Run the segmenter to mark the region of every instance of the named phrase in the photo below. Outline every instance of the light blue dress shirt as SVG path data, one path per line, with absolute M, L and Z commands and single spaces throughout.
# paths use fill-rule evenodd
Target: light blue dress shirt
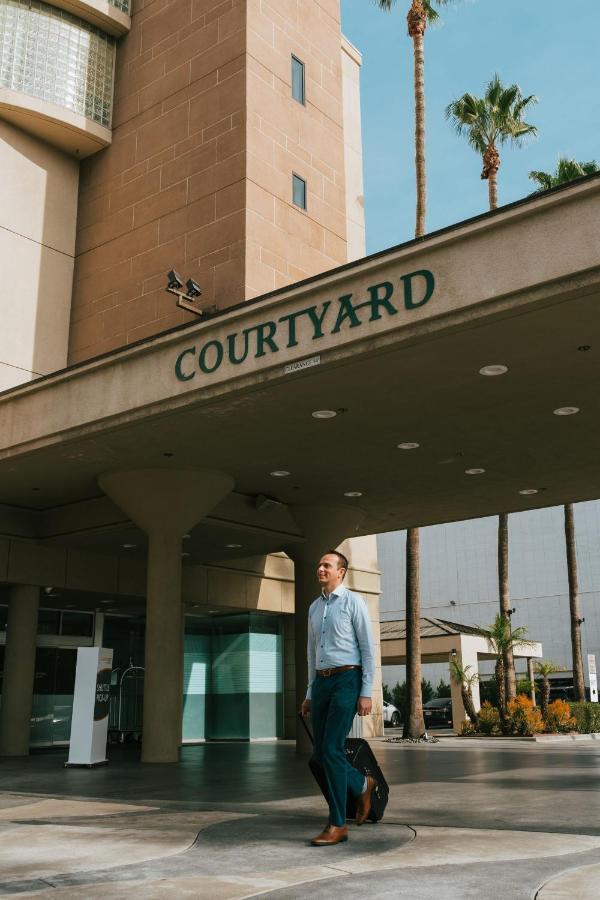
M 360 696 L 371 697 L 374 677 L 374 654 L 372 630 L 366 602 L 363 598 L 343 586 L 339 587 L 327 597 L 324 593 L 311 604 L 308 615 L 308 682 L 307 699 L 310 699 L 316 670 L 332 668 L 347 665 L 362 665 L 362 682 Z

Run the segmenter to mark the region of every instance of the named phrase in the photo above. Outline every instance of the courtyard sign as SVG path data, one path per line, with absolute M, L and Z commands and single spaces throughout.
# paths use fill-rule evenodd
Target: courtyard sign
M 371 322 L 398 314 L 400 305 L 409 311 L 421 307 L 431 299 L 435 286 L 434 274 L 429 270 L 421 269 L 400 277 L 400 286 L 397 292 L 392 282 L 384 281 L 367 288 L 367 298 L 357 303 L 352 294 L 343 295 L 334 300 L 328 300 L 318 305 L 312 305 L 282 316 L 275 320 L 264 321 L 227 335 L 223 340 L 211 339 L 199 346 L 190 346 L 180 353 L 175 362 L 175 375 L 179 381 L 186 382 L 194 378 L 198 370 L 205 374 L 213 374 L 225 360 L 235 366 L 242 365 L 249 359 L 257 359 L 304 343 L 307 332 L 311 341 L 317 341 L 326 335 L 335 335 L 342 331 L 360 327 L 366 322 Z M 305 336 L 303 341 L 300 332 Z

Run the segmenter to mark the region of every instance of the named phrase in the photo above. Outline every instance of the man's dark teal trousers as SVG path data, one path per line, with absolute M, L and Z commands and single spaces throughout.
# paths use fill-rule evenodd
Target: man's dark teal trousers
M 311 709 L 311 720 L 314 740 L 313 759 L 324 770 L 328 788 L 330 815 L 330 825 L 344 826 L 346 819 L 347 789 L 358 796 L 363 791 L 365 779 L 347 760 L 345 752 L 345 743 L 355 715 L 362 681 L 362 669 L 351 669 L 325 677 L 316 676 L 312 684 Z

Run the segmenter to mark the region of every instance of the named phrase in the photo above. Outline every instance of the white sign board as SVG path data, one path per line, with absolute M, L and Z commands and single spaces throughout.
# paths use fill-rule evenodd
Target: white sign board
M 587 658 L 588 664 L 588 671 L 590 691 L 590 702 L 598 702 L 598 690 L 596 668 L 596 660 L 594 654 L 588 654 Z
M 78 650 L 69 754 L 67 766 L 93 766 L 107 762 L 106 749 L 113 650 L 95 647 L 79 648 Z

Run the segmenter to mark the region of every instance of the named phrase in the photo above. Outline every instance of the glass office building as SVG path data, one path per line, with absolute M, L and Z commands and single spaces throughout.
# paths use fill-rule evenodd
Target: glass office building
M 571 678 L 571 662 L 569 599 L 565 544 L 563 506 L 509 514 L 509 581 L 513 624 L 527 627 L 529 636 L 542 644 L 544 658 L 566 668 L 564 677 Z M 498 611 L 497 548 L 497 516 L 422 528 L 420 533 L 421 615 L 469 625 L 489 626 Z M 576 503 L 574 509 L 581 616 L 585 619 L 581 630 L 585 680 L 588 685 L 587 654 L 594 654 L 600 661 L 600 501 Z M 405 615 L 405 532 L 392 532 L 378 536 L 378 551 L 382 575 L 381 620 L 403 619 Z M 423 666 L 423 675 L 434 684 L 442 677 L 448 682 L 447 665 L 436 664 Z M 404 667 L 384 667 L 383 681 L 391 686 L 405 678 Z M 491 671 L 491 663 L 480 663 L 483 674 Z

